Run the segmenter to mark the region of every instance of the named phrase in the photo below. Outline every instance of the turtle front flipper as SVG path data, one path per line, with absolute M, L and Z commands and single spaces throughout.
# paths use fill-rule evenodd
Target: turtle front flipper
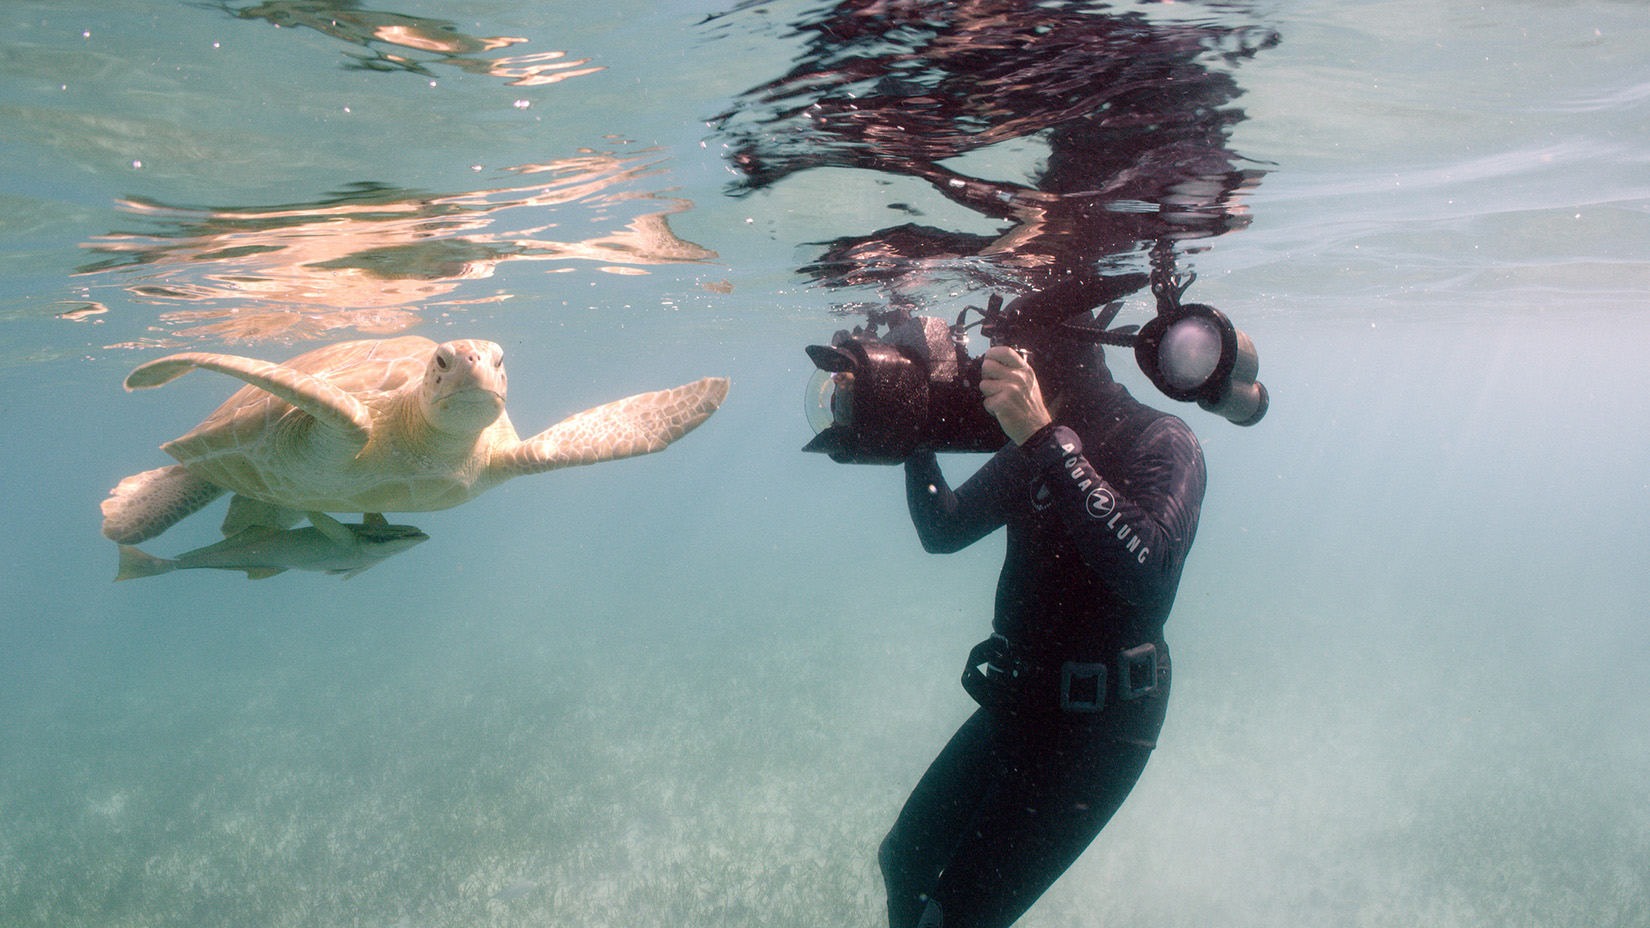
M 225 492 L 224 488 L 192 474 L 181 465 L 171 465 L 124 478 L 100 505 L 104 518 L 102 535 L 121 544 L 134 545 L 156 537 L 179 521 L 202 508 Z
M 342 433 L 352 442 L 364 447 L 370 435 L 372 417 L 366 406 L 354 396 L 322 379 L 295 369 L 255 359 L 212 353 L 190 352 L 165 357 L 141 365 L 128 375 L 124 384 L 127 391 L 158 387 L 196 368 L 214 371 L 234 377 L 265 391 L 304 411 L 322 423 Z
M 494 460 L 494 469 L 504 478 L 618 459 L 660 451 L 707 420 L 726 398 L 729 383 L 726 378 L 706 378 L 673 389 L 636 395 L 580 412 L 503 452 Z

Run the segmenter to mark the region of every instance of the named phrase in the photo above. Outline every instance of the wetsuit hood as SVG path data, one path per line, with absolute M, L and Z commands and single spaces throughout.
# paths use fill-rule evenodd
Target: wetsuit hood
M 1114 382 L 1106 363 L 1103 347 L 1076 336 L 1062 324 L 1039 326 L 1016 339 L 1016 345 L 1029 353 L 1029 359 L 1046 400 L 1058 396 L 1072 400 L 1079 396 L 1097 395 Z M 1067 320 L 1067 325 L 1091 327 L 1095 321 L 1092 313 L 1084 313 Z
M 1103 310 L 1097 318 L 1095 308 L 1108 306 L 1147 285 L 1148 275 L 1136 273 L 1103 275 L 1091 268 L 1066 274 L 1036 290 L 1016 298 L 1004 309 L 1002 326 L 1008 342 L 1030 353 L 1030 362 L 1042 386 L 1045 397 L 1081 393 L 1112 382 L 1102 347 L 1092 339 L 1084 338 L 1081 330 L 1102 330 L 1112 314 Z

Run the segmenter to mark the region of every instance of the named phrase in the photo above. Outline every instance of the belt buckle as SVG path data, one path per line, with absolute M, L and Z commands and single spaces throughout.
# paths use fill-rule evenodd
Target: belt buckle
M 1118 699 L 1125 701 L 1132 700 L 1151 692 L 1157 688 L 1158 672 L 1157 650 L 1154 644 L 1149 642 L 1118 653 Z
M 1060 685 L 1060 706 L 1063 711 L 1083 713 L 1096 713 L 1103 710 L 1106 702 L 1108 669 L 1104 663 L 1089 663 L 1069 661 L 1062 665 Z

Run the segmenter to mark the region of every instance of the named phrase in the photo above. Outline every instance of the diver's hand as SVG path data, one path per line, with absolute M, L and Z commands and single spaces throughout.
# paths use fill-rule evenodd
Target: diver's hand
M 1020 353 L 1008 346 L 993 346 L 982 356 L 981 387 L 984 408 L 996 418 L 1006 435 L 1017 444 L 1022 443 L 1052 421 L 1033 370 Z

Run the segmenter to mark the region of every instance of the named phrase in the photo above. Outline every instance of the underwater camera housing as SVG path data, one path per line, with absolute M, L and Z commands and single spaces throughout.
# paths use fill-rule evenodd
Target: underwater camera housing
M 957 333 L 940 318 L 894 312 L 873 319 L 869 328 L 837 332 L 829 346 L 807 346 L 807 353 L 817 369 L 806 391 L 807 414 L 816 435 L 802 450 L 826 453 L 840 463 L 900 463 L 918 451 L 994 451 L 1006 441 L 996 420 L 984 409 L 979 391 L 981 360 L 967 356 L 964 333 Z M 891 322 L 885 337 L 876 335 L 878 321 Z
M 1004 310 L 1001 297 L 993 295 L 985 311 L 965 309 L 955 324 L 900 309 L 870 311 L 867 326 L 836 333 L 829 346 L 811 345 L 805 350 L 817 369 L 805 393 L 805 408 L 816 435 L 802 450 L 825 453 L 839 463 L 896 464 L 919 452 L 985 452 L 998 450 L 1007 440 L 998 423 L 984 408 L 980 391 L 981 360 L 966 353 L 968 311 L 981 312 L 980 331 L 995 344 L 1013 345 L 1034 328 L 1056 325 L 1063 337 L 1133 349 L 1138 366 L 1158 389 L 1176 401 L 1192 401 L 1242 427 L 1258 423 L 1268 409 L 1268 392 L 1255 380 L 1259 362 L 1252 341 L 1216 309 L 1202 304 L 1181 304 L 1180 297 L 1196 275 L 1177 278 L 1156 266 L 1150 278 L 1159 313 L 1143 327 L 1107 328 L 1123 304 L 1118 297 L 1142 288 L 1149 280 L 1145 274 L 1082 278 L 1018 298 Z M 1092 324 L 1078 325 L 1065 320 L 1106 303 Z M 886 336 L 876 332 L 886 322 Z

